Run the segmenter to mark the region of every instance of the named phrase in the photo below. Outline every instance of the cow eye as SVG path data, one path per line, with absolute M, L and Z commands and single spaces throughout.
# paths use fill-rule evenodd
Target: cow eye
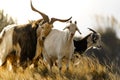
M 94 39 L 97 40 L 100 38 L 97 36 L 96 35 Z

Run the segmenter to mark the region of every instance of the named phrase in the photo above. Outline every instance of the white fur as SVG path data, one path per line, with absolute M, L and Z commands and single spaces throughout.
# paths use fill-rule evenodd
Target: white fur
M 71 34 L 75 34 L 76 28 L 77 27 L 76 24 L 72 24 L 72 23 L 68 26 L 66 27 L 70 30 L 66 31 L 61 31 L 54 29 L 52 30 L 46 38 L 44 44 L 44 51 L 43 53 L 44 57 L 49 64 L 51 69 L 51 66 L 52 68 L 51 61 L 54 62 L 57 60 L 58 60 L 58 64 L 59 70 L 62 66 L 62 58 L 64 57 L 66 60 L 66 66 L 68 70 L 69 66 L 69 62 L 71 58 L 73 53 L 74 53 L 74 48 L 73 39 L 73 35 L 71 38 Z
M 12 37 L 13 33 L 14 25 L 10 25 L 6 27 L 5 27 L 0 34 L 1 39 L 2 37 L 2 42 L 0 44 L 0 66 L 4 63 L 7 56 L 13 49 L 13 43 L 12 45 L 13 40 L 12 42 Z M 5 31 L 5 33 L 3 37 L 2 35 L 4 31 Z

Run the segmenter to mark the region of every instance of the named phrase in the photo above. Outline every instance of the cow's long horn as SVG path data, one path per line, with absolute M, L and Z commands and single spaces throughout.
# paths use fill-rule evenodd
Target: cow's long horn
M 34 11 L 39 13 L 43 18 L 45 22 L 49 22 L 49 17 L 45 14 L 39 11 L 33 7 L 32 2 L 31 0 L 31 9 Z
M 51 18 L 50 24 L 52 24 L 56 21 L 65 22 L 69 21 L 72 17 L 71 17 L 67 19 L 63 19 Z
M 96 31 L 90 28 L 88 28 L 89 30 L 95 33 L 98 33 Z

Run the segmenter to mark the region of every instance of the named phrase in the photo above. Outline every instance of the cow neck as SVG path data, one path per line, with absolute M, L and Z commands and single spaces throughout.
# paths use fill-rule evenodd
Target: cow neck
M 71 43 L 73 39 L 74 38 L 70 36 L 70 31 L 68 29 L 66 33 L 67 40 L 66 41 L 67 45 L 65 46 L 71 45 Z

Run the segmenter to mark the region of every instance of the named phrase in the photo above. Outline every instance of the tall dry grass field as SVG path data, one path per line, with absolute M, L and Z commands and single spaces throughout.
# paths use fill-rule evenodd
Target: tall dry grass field
M 79 58 L 75 59 L 70 63 L 70 67 L 69 71 L 66 71 L 65 63 L 63 61 L 62 75 L 59 74 L 59 72 L 58 68 L 54 65 L 52 69 L 52 72 L 49 72 L 48 68 L 43 63 L 43 61 L 38 62 L 39 66 L 35 68 L 29 68 L 29 67 L 24 70 L 21 68 L 20 67 L 18 68 L 14 71 L 9 71 L 5 68 L 1 67 L 0 70 L 0 80 L 120 80 L 120 75 L 112 71 L 112 70 L 113 69 L 109 70 L 108 69 L 105 65 L 101 65 L 97 59 L 96 58 L 92 58 L 85 56 L 80 56 Z M 112 68 L 114 67 L 110 66 L 108 66 Z

